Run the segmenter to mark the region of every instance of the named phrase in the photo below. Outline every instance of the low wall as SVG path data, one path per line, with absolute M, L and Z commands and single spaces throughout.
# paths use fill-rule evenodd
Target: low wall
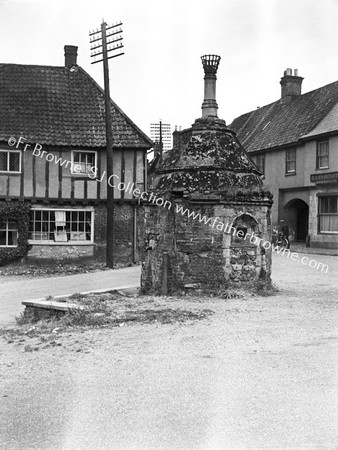
M 78 245 L 62 245 L 52 244 L 48 245 L 44 244 L 34 244 L 28 254 L 27 258 L 38 259 L 51 259 L 62 260 L 67 258 L 72 259 L 94 256 L 94 244 Z

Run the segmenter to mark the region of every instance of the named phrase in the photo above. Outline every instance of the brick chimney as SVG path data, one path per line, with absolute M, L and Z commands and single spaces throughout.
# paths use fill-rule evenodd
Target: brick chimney
M 216 100 L 216 82 L 217 78 L 216 75 L 219 63 L 221 57 L 216 55 L 205 55 L 201 57 L 205 75 L 204 80 L 204 100 L 202 104 L 202 118 L 213 117 L 217 118 L 217 114 L 218 106 Z
M 64 46 L 65 62 L 65 67 L 70 68 L 77 65 L 77 54 L 78 46 L 66 45 Z
M 288 68 L 284 72 L 284 76 L 282 77 L 280 82 L 281 86 L 281 97 L 282 101 L 289 102 L 294 98 L 301 95 L 301 88 L 302 82 L 304 78 L 298 76 L 298 69 L 294 69 L 294 73 L 292 75 L 292 69 Z

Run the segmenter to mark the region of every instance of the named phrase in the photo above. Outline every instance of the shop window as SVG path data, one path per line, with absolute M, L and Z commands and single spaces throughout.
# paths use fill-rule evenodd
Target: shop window
M 316 166 L 317 169 L 328 169 L 329 167 L 329 141 L 318 141 L 317 144 Z
M 70 243 L 89 242 L 93 242 L 93 211 L 83 210 L 69 210 L 33 209 L 30 214 L 30 230 L 29 237 L 31 241 L 48 243 L 55 242 L 66 242 Z
M 15 223 L 6 221 L 7 222 L 1 222 L 0 225 L 0 247 L 15 247 L 19 244 L 17 244 L 18 236 L 17 226 Z
M 0 172 L 20 173 L 21 171 L 21 151 L 9 150 L 0 150 Z
M 296 150 L 294 149 L 289 149 L 287 150 L 286 151 L 286 168 L 285 173 L 288 174 L 295 174 L 296 172 Z
M 338 233 L 338 196 L 324 196 L 319 198 L 319 232 Z

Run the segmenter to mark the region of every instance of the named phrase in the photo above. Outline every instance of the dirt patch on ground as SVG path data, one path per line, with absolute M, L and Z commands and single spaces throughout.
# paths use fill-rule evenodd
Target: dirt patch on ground
M 63 299 L 64 304 L 68 302 L 84 308 L 71 310 L 58 318 L 53 317 L 36 321 L 32 315 L 24 313 L 17 318 L 17 325 L 5 328 L 0 333 L 7 343 L 24 346 L 24 351 L 36 351 L 54 346 L 62 346 L 61 340 L 70 333 L 83 333 L 91 329 L 102 328 L 120 327 L 138 324 L 175 324 L 205 319 L 214 312 L 210 309 L 205 307 L 206 298 L 197 297 L 185 297 L 181 298 L 169 297 L 138 296 L 137 292 L 129 290 L 128 296 L 123 293 L 117 292 L 84 295 L 76 294 Z M 46 300 L 54 300 L 50 298 Z
M 206 309 L 214 312 L 199 320 L 172 321 L 167 323 L 159 321 L 125 321 L 118 326 L 96 327 L 73 326 L 61 331 L 58 326 L 44 334 L 20 326 L 21 334 L 11 334 L 7 328 L 0 342 L 0 379 L 2 387 L 0 422 L 5 448 L 49 448 L 85 450 L 89 448 L 146 449 L 159 448 L 167 450 L 186 448 L 207 449 L 336 448 L 338 407 L 337 383 L 338 341 L 337 258 L 322 257 L 331 269 L 326 275 L 276 255 L 273 278 L 281 291 L 272 297 L 250 296 L 242 298 L 197 297 L 129 298 L 117 300 L 121 314 L 129 307 L 135 311 L 187 311 L 198 315 Z

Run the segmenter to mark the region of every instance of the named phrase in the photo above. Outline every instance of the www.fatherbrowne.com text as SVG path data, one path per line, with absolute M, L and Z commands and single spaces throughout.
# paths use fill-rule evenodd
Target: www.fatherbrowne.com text
M 236 237 L 244 241 L 248 239 L 250 243 L 283 255 L 295 262 L 301 263 L 319 271 L 327 273 L 329 269 L 328 265 L 324 264 L 313 259 L 311 260 L 306 256 L 301 256 L 296 252 L 292 252 L 288 249 L 272 243 L 261 238 L 255 233 L 246 233 L 241 229 L 238 230 L 228 223 L 223 223 L 218 217 L 212 218 L 203 215 L 199 212 L 189 210 L 181 205 L 175 203 L 175 212 L 209 226 L 229 235 Z M 120 179 L 118 175 L 114 174 L 107 175 L 106 170 L 98 177 L 98 169 L 93 165 L 86 174 L 90 179 L 101 183 L 106 177 L 108 186 L 125 192 L 133 196 L 142 200 L 170 210 L 172 209 L 172 202 L 156 196 L 153 192 L 142 191 L 134 186 L 133 182 L 123 183 Z M 44 150 L 42 145 L 38 143 L 34 144 L 24 143 L 27 139 L 21 136 L 17 139 L 12 136 L 8 140 L 8 145 L 17 147 L 18 149 L 20 145 L 24 145 L 23 152 L 30 148 L 34 157 L 44 158 L 49 162 L 66 168 L 70 168 L 72 173 L 77 174 L 81 174 L 82 169 L 81 165 L 48 152 Z

